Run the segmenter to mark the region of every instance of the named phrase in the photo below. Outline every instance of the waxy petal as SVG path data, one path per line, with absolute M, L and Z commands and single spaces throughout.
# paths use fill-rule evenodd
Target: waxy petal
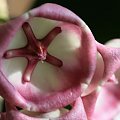
M 99 52 L 97 55 L 97 60 L 96 69 L 93 77 L 89 84 L 89 85 L 82 94 L 82 96 L 84 96 L 88 95 L 89 97 L 89 93 L 90 94 L 95 91 L 96 91 L 97 88 L 102 84 L 102 80 L 104 69 L 104 62 L 101 55 L 100 54 Z
M 13 37 L 14 35 L 15 37 L 15 35 L 18 30 L 26 20 L 28 18 L 26 16 L 22 16 L 20 17 L 19 17 L 15 19 L 8 21 L 8 22 L 1 25 L 0 26 L 0 37 L 1 35 L 0 42 L 0 59 L 3 55 L 3 54 L 7 48 L 11 41 Z
M 67 120 L 71 119 L 75 120 L 73 119 L 80 120 L 87 120 L 86 113 L 85 113 L 83 104 L 81 98 L 78 98 L 74 103 L 72 110 L 68 111 L 67 110 L 65 111 L 64 109 L 63 113 L 59 113 L 60 110 L 56 110 L 55 112 L 43 113 L 39 113 L 41 114 L 36 113 L 36 116 L 34 112 L 32 113 L 31 111 L 31 115 L 29 112 L 24 114 L 24 112 L 22 113 L 13 107 L 8 104 L 7 105 L 7 111 L 6 115 L 7 119 L 12 120 L 50 120 L 48 119 L 55 120 L 53 119 L 62 120 Z
M 99 94 L 97 91 L 98 90 L 94 91 L 90 94 L 83 97 L 82 98 L 83 103 L 86 114 L 88 119 L 91 120 L 92 120 L 93 114 L 94 116 L 94 111 L 96 104 L 97 99 Z
M 25 101 L 23 97 L 22 99 L 22 97 L 18 91 L 13 87 L 15 86 L 11 86 L 13 85 L 9 83 L 9 80 L 8 82 L 6 78 L 1 71 L 0 72 L 0 95 L 4 98 L 9 102 L 12 104 L 16 104 L 15 105 L 19 104 L 19 106 L 25 108 L 26 106 L 26 101 Z
M 18 18 L 10 21 L 4 24 L 0 25 L 0 37 L 1 35 L 0 42 L 0 66 L 1 68 L 3 54 L 7 48 L 12 39 L 11 39 L 16 33 L 19 28 L 26 19 L 27 18 L 22 16 Z M 10 104 L 18 104 L 18 102 L 20 106 L 25 107 L 25 103 L 24 98 L 23 100 L 20 94 L 19 94 L 17 90 L 15 90 L 14 86 L 11 85 L 7 80 L 5 76 L 2 72 L 0 68 L 0 93 L 5 99 L 10 100 L 8 101 L 12 103 Z
M 112 120 L 110 119 L 114 120 L 115 116 L 120 113 L 120 94 L 119 90 L 120 88 L 120 84 L 116 85 L 111 83 L 105 83 L 107 84 L 102 87 L 96 103 L 95 110 L 93 117 L 93 119 L 102 120 Z
M 118 51 L 120 51 L 120 39 L 119 38 L 117 39 L 113 39 L 107 42 L 105 45 L 110 47 L 117 48 Z M 119 53 L 118 58 L 118 62 L 119 62 L 117 67 L 116 65 L 116 69 L 114 74 L 116 79 L 117 79 L 116 83 L 117 81 L 120 82 L 120 65 L 119 67 L 120 59 L 119 55 L 120 57 L 120 55 Z
M 75 102 L 73 107 L 71 111 L 67 113 L 63 116 L 58 119 L 59 120 L 71 120 L 69 119 L 74 120 L 74 119 L 77 120 L 87 120 L 86 112 L 85 111 L 83 102 L 81 98 L 79 98 L 81 97 L 77 98 L 76 102 Z
M 97 47 L 99 54 L 97 55 L 99 55 L 97 60 L 97 64 L 95 72 L 90 84 L 86 90 L 83 95 L 84 96 L 90 93 L 96 89 L 99 85 L 104 84 L 104 82 L 109 81 L 113 81 L 115 84 L 120 78 L 120 74 L 119 76 L 120 70 L 120 39 L 113 39 L 109 41 L 104 45 L 103 45 L 97 42 Z M 118 80 L 115 79 L 117 78 Z
M 105 80 L 108 80 L 114 73 L 115 72 L 120 68 L 120 47 L 118 48 L 106 46 L 104 46 L 101 44 L 97 43 L 98 50 L 102 56 L 103 58 L 104 64 L 104 68 L 103 79 L 102 77 L 103 81 Z

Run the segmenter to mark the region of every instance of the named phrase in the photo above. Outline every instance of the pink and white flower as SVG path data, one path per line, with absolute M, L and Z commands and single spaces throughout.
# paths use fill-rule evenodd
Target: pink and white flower
M 5 99 L 6 107 L 6 113 L 1 113 L 0 120 L 29 120 L 48 119 L 55 120 L 53 119 L 62 120 L 86 120 L 88 119 L 93 120 L 97 120 L 101 119 L 105 120 L 109 120 L 113 119 L 120 109 L 119 106 L 119 97 L 120 61 L 120 39 L 113 40 L 109 42 L 105 45 L 103 45 L 96 41 L 92 33 L 87 25 L 75 14 L 69 10 L 61 6 L 52 3 L 48 3 L 34 9 L 15 19 L 11 20 L 4 24 L 0 26 L 0 95 Z M 63 107 L 70 105 L 73 109 L 68 110 Z M 109 109 L 110 115 L 104 112 L 105 109 Z M 16 106 L 21 108 L 23 110 L 17 110 Z M 97 91 L 100 86 L 101 90 Z

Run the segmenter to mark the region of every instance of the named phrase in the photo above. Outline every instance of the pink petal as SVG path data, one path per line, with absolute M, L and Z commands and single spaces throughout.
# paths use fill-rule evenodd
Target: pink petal
M 97 43 L 97 46 L 98 50 L 102 56 L 104 61 L 104 72 L 102 80 L 103 78 L 103 82 L 104 80 L 108 80 L 112 75 L 113 73 L 117 71 L 120 67 L 120 46 L 116 48 L 117 47 L 113 47 L 105 46 L 99 43 Z
M 11 41 L 13 37 L 16 33 L 18 30 L 26 20 L 26 16 L 21 16 L 17 18 L 9 21 L 8 22 L 1 25 L 0 26 L 0 37 L 1 35 L 0 42 L 0 58 L 3 57 L 3 54 L 7 48 Z
M 0 67 L 1 67 L 3 54 L 4 52 L 7 48 L 12 39 L 11 39 L 16 33 L 16 32 L 22 24 L 26 19 L 26 18 L 22 16 L 18 18 L 10 21 L 5 24 L 1 25 L 0 28 L 0 37 L 1 35 L 0 42 Z M 15 88 L 9 83 L 4 75 L 1 70 L 0 68 L 0 95 L 2 95 L 5 99 L 10 100 L 8 101 L 12 103 L 10 104 L 18 104 L 19 102 L 19 105 L 23 107 L 24 106 L 25 108 L 25 102 L 24 100 Z
M 73 119 L 78 120 L 87 120 L 86 113 L 85 113 L 83 104 L 81 98 L 78 98 L 75 102 L 73 107 L 72 110 L 71 110 L 64 115 L 58 118 L 55 119 L 60 120 L 68 120 L 70 119 L 75 120 Z M 18 111 L 13 107 L 8 104 L 7 105 L 7 111 L 6 115 L 8 119 L 9 117 L 9 120 L 42 120 L 42 118 L 37 118 L 28 116 Z M 45 119 L 44 117 L 43 119 Z
M 66 114 L 58 119 L 59 120 L 75 120 L 73 119 L 78 120 L 87 120 L 87 118 L 86 113 L 84 109 L 84 105 L 82 104 L 84 104 L 81 98 L 80 97 L 78 98 L 77 99 L 71 111 Z
M 82 97 L 83 102 L 84 106 L 87 116 L 88 119 L 91 120 L 91 119 L 93 116 L 94 111 L 97 99 L 98 95 L 98 93 L 99 92 L 95 91 L 90 94 L 86 96 Z
M 111 81 L 115 83 L 117 82 L 116 78 L 115 78 L 117 74 L 117 77 L 119 80 L 120 76 L 119 78 L 120 64 L 120 43 L 119 45 L 120 39 L 114 39 L 109 41 L 108 40 L 107 44 L 103 45 L 97 42 L 97 47 L 98 51 L 101 55 L 97 60 L 97 65 L 95 73 L 90 83 L 90 84 L 86 90 L 83 94 L 83 96 L 88 94 L 95 90 L 99 84 L 103 83 L 107 81 Z M 112 74 L 116 73 L 115 74 L 115 75 Z
M 116 48 L 119 50 L 120 50 L 120 39 L 113 39 L 109 41 L 104 45 Z M 118 66 L 118 70 L 117 68 L 114 74 L 114 76 L 118 81 L 119 83 L 120 81 L 120 66 Z M 119 60 L 117 61 L 120 61 L 119 56 L 118 57 Z M 114 80 L 115 80 L 115 79 L 114 78 Z M 116 82 L 117 82 L 117 81 L 116 80 Z
M 19 93 L 7 80 L 1 71 L 0 72 L 0 95 L 7 100 L 8 100 L 9 103 L 17 105 L 18 104 L 20 105 L 18 106 L 25 108 L 26 106 L 26 102 Z
M 119 85 L 115 85 L 111 83 L 107 83 L 104 87 L 103 86 L 100 92 L 100 96 L 99 94 L 95 108 L 95 110 L 93 118 L 99 120 L 110 120 L 114 118 L 120 111 L 119 107 L 120 105 L 120 91 L 119 93 L 120 83 Z
M 103 76 L 104 68 L 104 63 L 101 55 L 98 53 L 97 58 L 96 71 L 95 69 L 94 75 L 88 86 L 82 94 L 82 96 L 85 96 L 90 94 L 96 90 L 99 85 L 101 85 L 101 81 Z

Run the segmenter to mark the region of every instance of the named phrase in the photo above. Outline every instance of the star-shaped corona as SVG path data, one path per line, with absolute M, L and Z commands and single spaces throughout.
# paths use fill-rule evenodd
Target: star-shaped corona
M 50 44 L 58 34 L 62 32 L 60 27 L 56 27 L 51 30 L 44 38 L 40 39 L 38 39 L 36 38 L 32 29 L 28 22 L 25 22 L 22 26 L 22 27 L 27 39 L 27 45 L 25 47 L 16 49 L 7 50 L 4 55 L 4 58 L 9 59 L 9 58 L 20 57 L 25 57 L 28 61 L 28 63 L 23 74 L 22 79 L 23 82 L 29 82 L 31 79 L 32 74 L 38 62 L 41 61 L 43 63 L 44 61 L 49 63 L 57 67 L 62 67 L 63 63 L 61 60 L 54 56 L 53 56 L 49 53 L 48 53 L 47 49 Z

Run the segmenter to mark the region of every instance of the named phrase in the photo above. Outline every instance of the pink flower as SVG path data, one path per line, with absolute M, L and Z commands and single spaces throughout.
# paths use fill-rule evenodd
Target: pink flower
M 90 101 L 89 98 L 92 97 L 92 94 L 89 94 L 90 97 L 85 96 L 86 103 L 84 103 L 85 108 L 87 112 L 89 118 L 93 120 L 95 119 L 100 120 L 116 120 L 120 119 L 115 117 L 118 116 L 120 112 L 120 101 L 119 103 L 120 97 L 120 92 L 119 94 L 120 84 L 119 82 L 120 78 L 120 39 L 114 39 L 109 41 L 104 45 L 97 43 L 98 47 L 98 52 L 100 52 L 97 61 L 96 71 L 92 80 L 86 91 L 89 93 L 96 88 L 94 87 L 99 85 L 99 86 L 96 90 L 96 93 Z M 89 106 L 92 106 L 90 110 Z M 95 91 L 93 91 L 93 92 L 94 93 Z
M 0 34 L 1 38 L 0 45 L 0 95 L 5 99 L 6 103 L 6 113 L 1 113 L 0 119 L 3 120 L 36 120 L 46 118 L 46 119 L 69 120 L 82 120 L 93 119 L 97 120 L 102 119 L 109 120 L 114 117 L 119 108 L 115 109 L 118 105 L 120 99 L 115 95 L 119 95 L 118 91 L 119 87 L 118 87 L 117 83 L 119 83 L 120 53 L 120 48 L 116 48 L 116 46 L 109 47 L 109 42 L 107 45 L 103 45 L 97 42 L 88 27 L 79 17 L 69 10 L 61 6 L 55 4 L 47 3 L 26 13 L 23 15 L 0 26 Z M 112 116 L 105 114 L 104 109 L 107 109 L 108 107 L 110 111 Z M 63 107 L 69 105 L 73 108 L 69 111 Z M 22 110 L 17 110 L 16 106 L 22 108 Z M 106 96 L 110 100 L 106 103 Z M 99 105 L 102 100 L 104 100 L 100 107 Z M 101 87 L 101 91 L 98 91 L 99 86 Z M 114 41 L 115 44 L 120 39 Z M 104 83 L 103 87 L 100 83 Z M 109 106 L 108 102 L 111 103 Z M 120 44 L 117 46 L 120 47 Z

